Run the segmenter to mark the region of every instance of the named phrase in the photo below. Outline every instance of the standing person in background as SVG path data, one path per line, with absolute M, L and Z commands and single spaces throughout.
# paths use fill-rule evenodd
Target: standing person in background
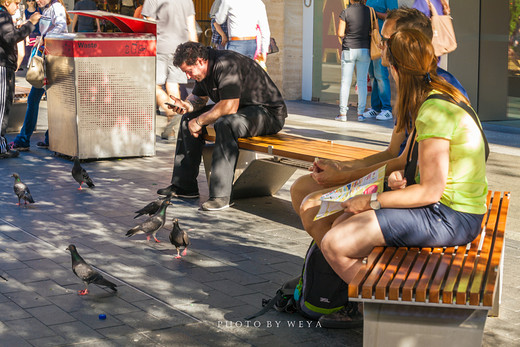
M 118 7 L 120 10 L 120 14 L 128 16 L 133 16 L 135 9 L 136 9 L 135 2 L 134 0 L 119 0 L 118 3 Z
M 4 136 L 6 131 L 8 120 L 9 112 L 13 102 L 15 87 L 15 71 L 17 68 L 18 51 L 17 53 L 17 43 L 22 41 L 26 37 L 33 31 L 40 17 L 40 13 L 35 13 L 30 17 L 28 22 L 17 28 L 14 25 L 12 15 L 17 11 L 19 2 L 16 0 L 0 0 L 0 127 L 0 159 L 14 158 L 19 155 L 18 151 L 10 149 Z
M 337 34 L 342 40 L 341 71 L 340 104 L 340 114 L 334 119 L 345 122 L 347 121 L 348 102 L 354 69 L 356 66 L 356 71 L 358 90 L 358 105 L 357 112 L 359 121 L 365 121 L 363 114 L 365 110 L 367 95 L 367 76 L 370 63 L 370 31 L 371 27 L 370 14 L 370 9 L 363 4 L 361 0 L 351 0 L 351 3 L 340 15 Z
M 101 32 L 100 24 L 99 19 L 95 19 L 87 16 L 74 15 L 72 23 L 71 30 L 73 33 L 75 30 L 76 24 L 78 25 L 77 32 L 95 32 L 93 31 Z M 74 10 L 98 10 L 97 5 L 94 1 L 90 0 L 81 0 L 74 5 Z
M 215 15 L 219 8 L 221 4 L 222 0 L 215 0 L 210 10 L 211 26 L 212 31 L 211 46 L 216 49 L 220 50 L 225 49 L 225 44 L 222 43 L 222 36 L 217 30 L 215 24 Z M 223 22 L 219 27 L 227 39 L 228 31 L 227 26 L 227 22 Z
M 222 37 L 222 43 L 227 49 L 235 51 L 254 59 L 255 54 L 257 47 L 256 39 L 257 35 L 257 27 L 258 25 L 262 34 L 261 51 L 260 55 L 265 63 L 270 39 L 270 32 L 265 5 L 261 0 L 251 0 L 247 1 L 241 0 L 223 0 L 215 15 L 215 28 Z M 229 36 L 224 33 L 220 26 L 223 22 L 227 22 Z
M 436 10 L 439 15 L 445 14 L 448 15 L 451 13 L 450 7 L 447 1 L 445 0 L 430 0 L 430 1 L 432 5 Z M 428 17 L 431 18 L 431 11 L 428 2 L 428 0 L 415 0 L 413 5 L 414 6 L 412 7 L 417 9 L 423 13 Z
M 172 101 L 169 96 L 180 98 L 180 91 L 179 84 L 187 84 L 187 79 L 186 74 L 179 68 L 173 65 L 173 56 L 178 45 L 184 42 L 189 41 L 198 42 L 195 20 L 195 10 L 192 0 L 146 0 L 143 6 L 142 15 L 147 19 L 156 21 L 157 27 L 156 102 L 165 111 L 168 122 L 165 129 L 160 137 L 171 142 L 175 141 L 174 118 L 177 114 L 171 109 L 167 107 L 166 103 Z M 166 90 L 162 90 L 164 85 Z
M 26 39 L 25 50 L 25 54 L 24 58 L 22 62 L 22 67 L 24 67 L 28 64 L 30 55 L 36 41 L 36 39 L 40 34 L 38 24 L 36 24 L 34 29 Z M 41 10 L 36 6 L 36 0 L 26 0 L 27 5 L 25 11 L 25 18 L 29 18 L 36 12 L 41 14 Z
M 42 13 L 39 24 L 39 29 L 41 33 L 40 38 L 36 40 L 36 46 L 40 40 L 44 40 L 45 36 L 50 33 L 54 33 L 59 34 L 68 32 L 67 26 L 72 22 L 63 4 L 62 0 L 36 0 L 38 6 L 42 9 Z M 24 123 L 20 132 L 10 144 L 11 149 L 22 151 L 29 151 L 30 145 L 30 139 L 35 129 L 38 117 L 39 105 L 42 97 L 45 92 L 45 88 L 40 88 L 32 87 L 27 100 L 27 108 Z M 38 148 L 48 148 L 49 144 L 48 129 L 45 134 L 45 141 L 36 143 Z M 37 53 L 40 57 L 44 49 L 44 41 L 43 41 Z
M 366 118 L 375 118 L 378 120 L 392 120 L 391 94 L 388 68 L 381 64 L 381 58 L 371 62 L 370 72 L 373 77 L 373 81 L 371 99 L 371 108 L 362 115 Z M 379 28 L 380 32 L 387 15 L 387 11 L 398 8 L 397 0 L 367 0 L 365 5 L 374 8 L 378 20 Z

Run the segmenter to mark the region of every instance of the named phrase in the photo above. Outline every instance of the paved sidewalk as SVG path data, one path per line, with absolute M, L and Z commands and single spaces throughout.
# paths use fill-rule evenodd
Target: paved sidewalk
M 207 197 L 207 184 L 203 175 L 199 176 L 201 200 L 175 200 L 168 209 L 166 226 L 156 235 L 163 243 L 147 242 L 142 233 L 127 239 L 125 232 L 143 219 L 133 219 L 135 211 L 156 198 L 156 190 L 169 184 L 174 146 L 158 141 L 156 157 L 90 161 L 82 164 L 96 183 L 96 188 L 79 191 L 70 174 L 72 164 L 69 160 L 34 146 L 17 159 L 0 162 L 0 274 L 9 279 L 0 283 L 0 346 L 152 346 L 251 345 L 362 346 L 362 329 L 342 330 L 326 330 L 302 319 L 298 315 L 270 312 L 249 323 L 243 319 L 260 308 L 261 299 L 273 296 L 282 283 L 300 272 L 305 251 L 310 241 L 290 205 L 289 190 L 291 182 L 306 171 L 300 169 L 276 196 L 237 200 L 235 207 L 219 212 L 202 212 L 198 207 Z M 492 153 L 489 161 L 488 178 L 492 189 L 509 190 L 513 192 L 507 231 L 503 300 L 500 318 L 487 318 L 484 346 L 516 346 L 520 344 L 520 304 L 518 300 L 520 277 L 514 269 L 520 258 L 520 231 L 518 220 L 520 150 L 515 129 L 489 129 Z M 348 123 L 333 122 L 336 107 L 302 102 L 288 102 L 290 116 L 284 130 L 289 133 L 380 149 L 385 147 L 391 131 L 391 123 L 373 121 L 358 123 L 350 113 Z M 64 249 L 73 242 L 82 256 L 119 287 L 117 294 L 93 285 L 89 295 L 82 297 L 75 293 L 84 287 L 72 272 L 69 252 Z M 174 247 L 167 241 L 173 218 L 179 218 L 181 227 L 189 231 L 192 243 L 187 255 L 180 260 L 173 259 Z M 16 206 L 16 198 L 12 190 L 13 180 L 10 175 L 16 171 L 30 188 L 36 203 L 27 207 Z M 38 129 L 45 129 L 45 103 L 43 103 Z M 32 140 L 33 145 L 44 137 L 39 131 Z M 100 313 L 106 314 L 107 320 L 98 320 Z

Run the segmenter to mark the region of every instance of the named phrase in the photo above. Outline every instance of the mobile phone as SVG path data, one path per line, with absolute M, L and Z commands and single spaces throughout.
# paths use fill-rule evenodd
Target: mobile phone
M 180 108 L 182 110 L 186 111 L 187 109 L 179 105 L 173 104 L 169 102 L 165 102 L 165 104 L 173 108 Z

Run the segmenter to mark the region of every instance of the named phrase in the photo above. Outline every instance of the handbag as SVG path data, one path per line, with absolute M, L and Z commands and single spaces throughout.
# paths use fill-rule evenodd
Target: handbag
M 371 60 L 375 60 L 380 58 L 382 54 L 381 49 L 381 39 L 378 22 L 374 9 L 371 7 L 369 7 L 371 16 L 371 31 L 370 50 L 370 54 Z
M 427 2 L 431 12 L 431 21 L 433 33 L 432 43 L 435 51 L 435 55 L 438 57 L 451 52 L 457 48 L 457 44 L 453 27 L 452 21 L 452 17 L 449 15 L 439 15 L 434 7 L 429 0 Z
M 38 51 L 40 47 L 41 40 L 35 48 L 31 57 L 26 75 L 26 79 L 33 87 L 38 88 L 43 88 L 44 86 L 45 73 L 44 64 L 44 59 L 42 55 L 42 57 L 38 56 Z
M 267 54 L 270 54 L 279 52 L 279 49 L 275 40 L 274 37 L 270 37 L 270 43 L 269 45 Z

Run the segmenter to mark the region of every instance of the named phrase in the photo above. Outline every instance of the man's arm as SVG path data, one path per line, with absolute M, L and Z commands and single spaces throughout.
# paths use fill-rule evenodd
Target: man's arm
M 228 41 L 228 38 L 226 34 L 219 24 L 215 21 L 214 24 L 214 26 L 217 32 L 218 32 L 222 39 L 221 42 L 222 46 L 226 47 L 225 46 Z
M 72 21 L 71 28 L 71 33 L 74 33 L 78 18 L 79 15 L 77 14 L 75 14 Z
M 222 116 L 236 113 L 238 111 L 239 103 L 240 99 L 225 99 L 218 102 L 208 111 L 193 119 L 189 121 L 188 126 L 190 132 L 194 137 L 198 137 L 202 132 L 203 126 L 207 125 L 212 124 L 218 120 Z

